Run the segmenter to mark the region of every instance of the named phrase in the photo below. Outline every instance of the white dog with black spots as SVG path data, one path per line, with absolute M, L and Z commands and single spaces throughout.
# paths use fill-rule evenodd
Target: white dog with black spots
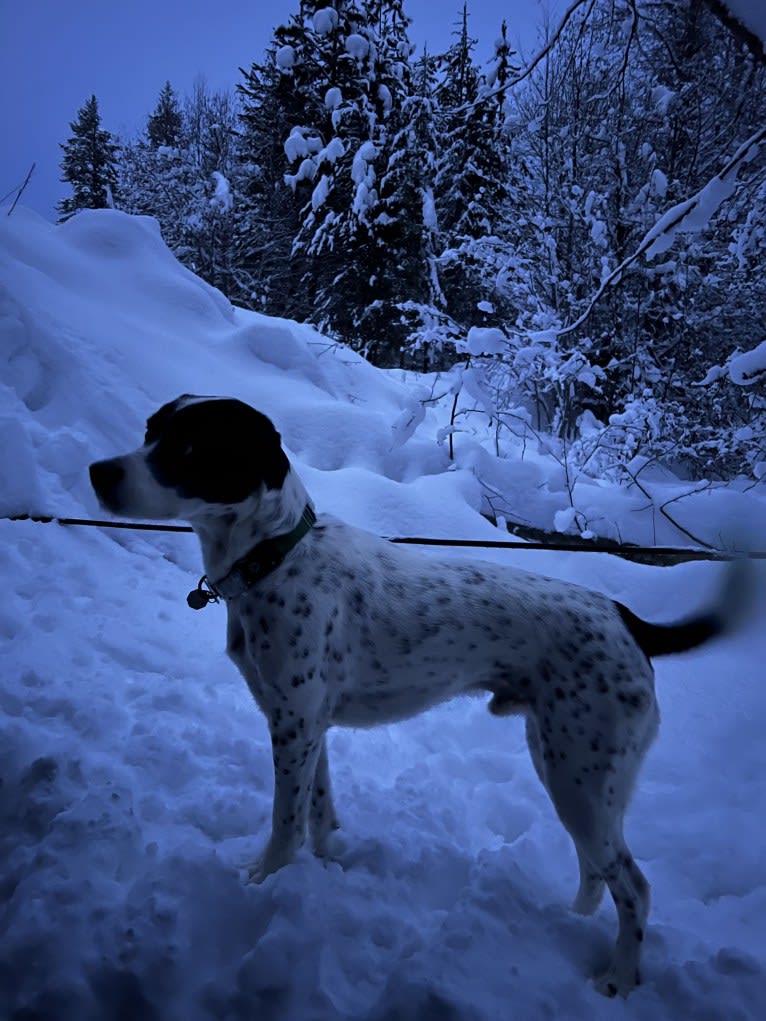
M 596 985 L 604 995 L 626 995 L 639 981 L 639 960 L 649 907 L 649 886 L 624 840 L 623 819 L 639 767 L 659 725 L 651 656 L 686 650 L 730 629 L 735 611 L 724 597 L 712 612 L 677 625 L 650 625 L 605 596 L 568 583 L 490 564 L 444 560 L 400 547 L 333 519 L 316 521 L 308 494 L 280 446 L 280 437 L 268 418 L 236 399 L 182 396 L 149 418 L 144 444 L 135 452 L 91 465 L 91 481 L 103 508 L 136 518 L 188 520 L 199 538 L 206 577 L 188 601 L 200 608 L 210 599 L 224 599 L 228 613 L 227 649 L 268 721 L 273 746 L 274 792 L 271 836 L 252 874 L 259 881 L 289 862 L 309 831 L 315 853 L 327 856 L 329 836 L 338 826 L 329 773 L 326 734 L 331 725 L 363 727 L 404 719 L 457 695 L 490 692 L 489 711 L 497 715 L 524 714 L 532 762 L 577 850 L 581 880 L 572 908 L 585 915 L 595 911 L 607 886 L 616 906 L 619 929 L 613 961 Z

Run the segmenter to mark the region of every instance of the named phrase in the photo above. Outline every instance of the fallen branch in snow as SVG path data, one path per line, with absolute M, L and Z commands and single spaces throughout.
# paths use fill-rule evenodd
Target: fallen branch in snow
M 766 140 L 766 126 L 760 128 L 743 143 L 718 174 L 694 195 L 666 211 L 646 234 L 634 252 L 615 268 L 601 284 L 585 310 L 574 323 L 554 332 L 560 337 L 573 332 L 585 323 L 609 287 L 620 282 L 624 274 L 646 253 L 648 258 L 667 250 L 679 230 L 700 230 L 712 217 L 723 202 L 731 196 L 736 186 L 736 177 L 740 167 L 754 158 L 760 147 Z

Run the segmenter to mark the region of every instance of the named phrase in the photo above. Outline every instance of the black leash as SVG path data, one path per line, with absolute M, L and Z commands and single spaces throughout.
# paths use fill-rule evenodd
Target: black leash
M 423 537 L 388 537 L 389 543 L 444 547 L 503 549 L 517 549 L 531 551 L 550 551 L 598 553 L 606 553 L 629 558 L 637 555 L 669 557 L 687 561 L 727 561 L 738 560 L 744 555 L 752 559 L 766 559 L 766 551 L 753 551 L 745 554 L 715 549 L 702 549 L 695 547 L 646 547 L 637 545 L 590 542 L 581 546 L 563 542 L 538 542 L 519 540 L 484 540 Z M 194 532 L 190 526 L 115 521 L 22 514 L 8 517 L 3 520 L 22 521 L 27 520 L 39 523 L 54 523 L 65 526 L 84 526 L 158 532 L 185 533 Z
M 66 526 L 85 526 L 134 530 L 169 532 L 194 532 L 190 526 L 178 525 L 164 525 L 148 523 L 140 523 L 77 518 L 63 518 L 52 516 L 22 514 L 3 518 L 3 520 L 20 521 L 31 521 L 37 523 L 54 523 Z

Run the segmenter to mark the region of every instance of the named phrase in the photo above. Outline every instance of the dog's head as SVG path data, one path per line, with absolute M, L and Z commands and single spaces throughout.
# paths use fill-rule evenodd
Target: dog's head
M 269 418 L 237 399 L 184 395 L 160 408 L 147 422 L 144 444 L 132 453 L 94 463 L 89 468 L 91 482 L 101 505 L 110 512 L 140 518 L 194 518 L 214 505 L 218 508 L 237 504 L 263 489 L 280 489 L 290 466 L 280 444 L 280 437 Z

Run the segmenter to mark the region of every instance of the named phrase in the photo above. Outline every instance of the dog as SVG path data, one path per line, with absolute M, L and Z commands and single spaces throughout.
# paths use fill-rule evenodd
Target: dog
M 489 711 L 499 716 L 523 714 L 532 763 L 577 851 L 580 877 L 573 910 L 593 914 L 608 887 L 618 914 L 618 935 L 612 963 L 595 985 L 605 996 L 627 995 L 639 980 L 639 957 L 649 909 L 649 885 L 625 843 L 622 821 L 640 764 L 659 727 L 651 657 L 687 650 L 731 629 L 732 617 L 723 599 L 717 609 L 676 625 L 652 625 L 605 596 L 576 585 L 493 564 L 441 560 L 386 541 L 334 519 L 316 519 L 309 496 L 283 450 L 278 432 L 266 416 L 236 399 L 182 395 L 148 418 L 144 444 L 132 453 L 91 464 L 90 480 L 103 509 L 136 518 L 187 520 L 199 538 L 206 575 L 188 599 L 195 608 L 223 599 L 228 611 L 227 652 L 244 677 L 270 728 L 275 778 L 271 835 L 252 876 L 260 881 L 289 862 L 309 831 L 315 852 L 324 856 L 338 823 L 331 790 L 326 734 L 331 725 L 365 727 L 404 719 L 458 695 L 489 693 Z

